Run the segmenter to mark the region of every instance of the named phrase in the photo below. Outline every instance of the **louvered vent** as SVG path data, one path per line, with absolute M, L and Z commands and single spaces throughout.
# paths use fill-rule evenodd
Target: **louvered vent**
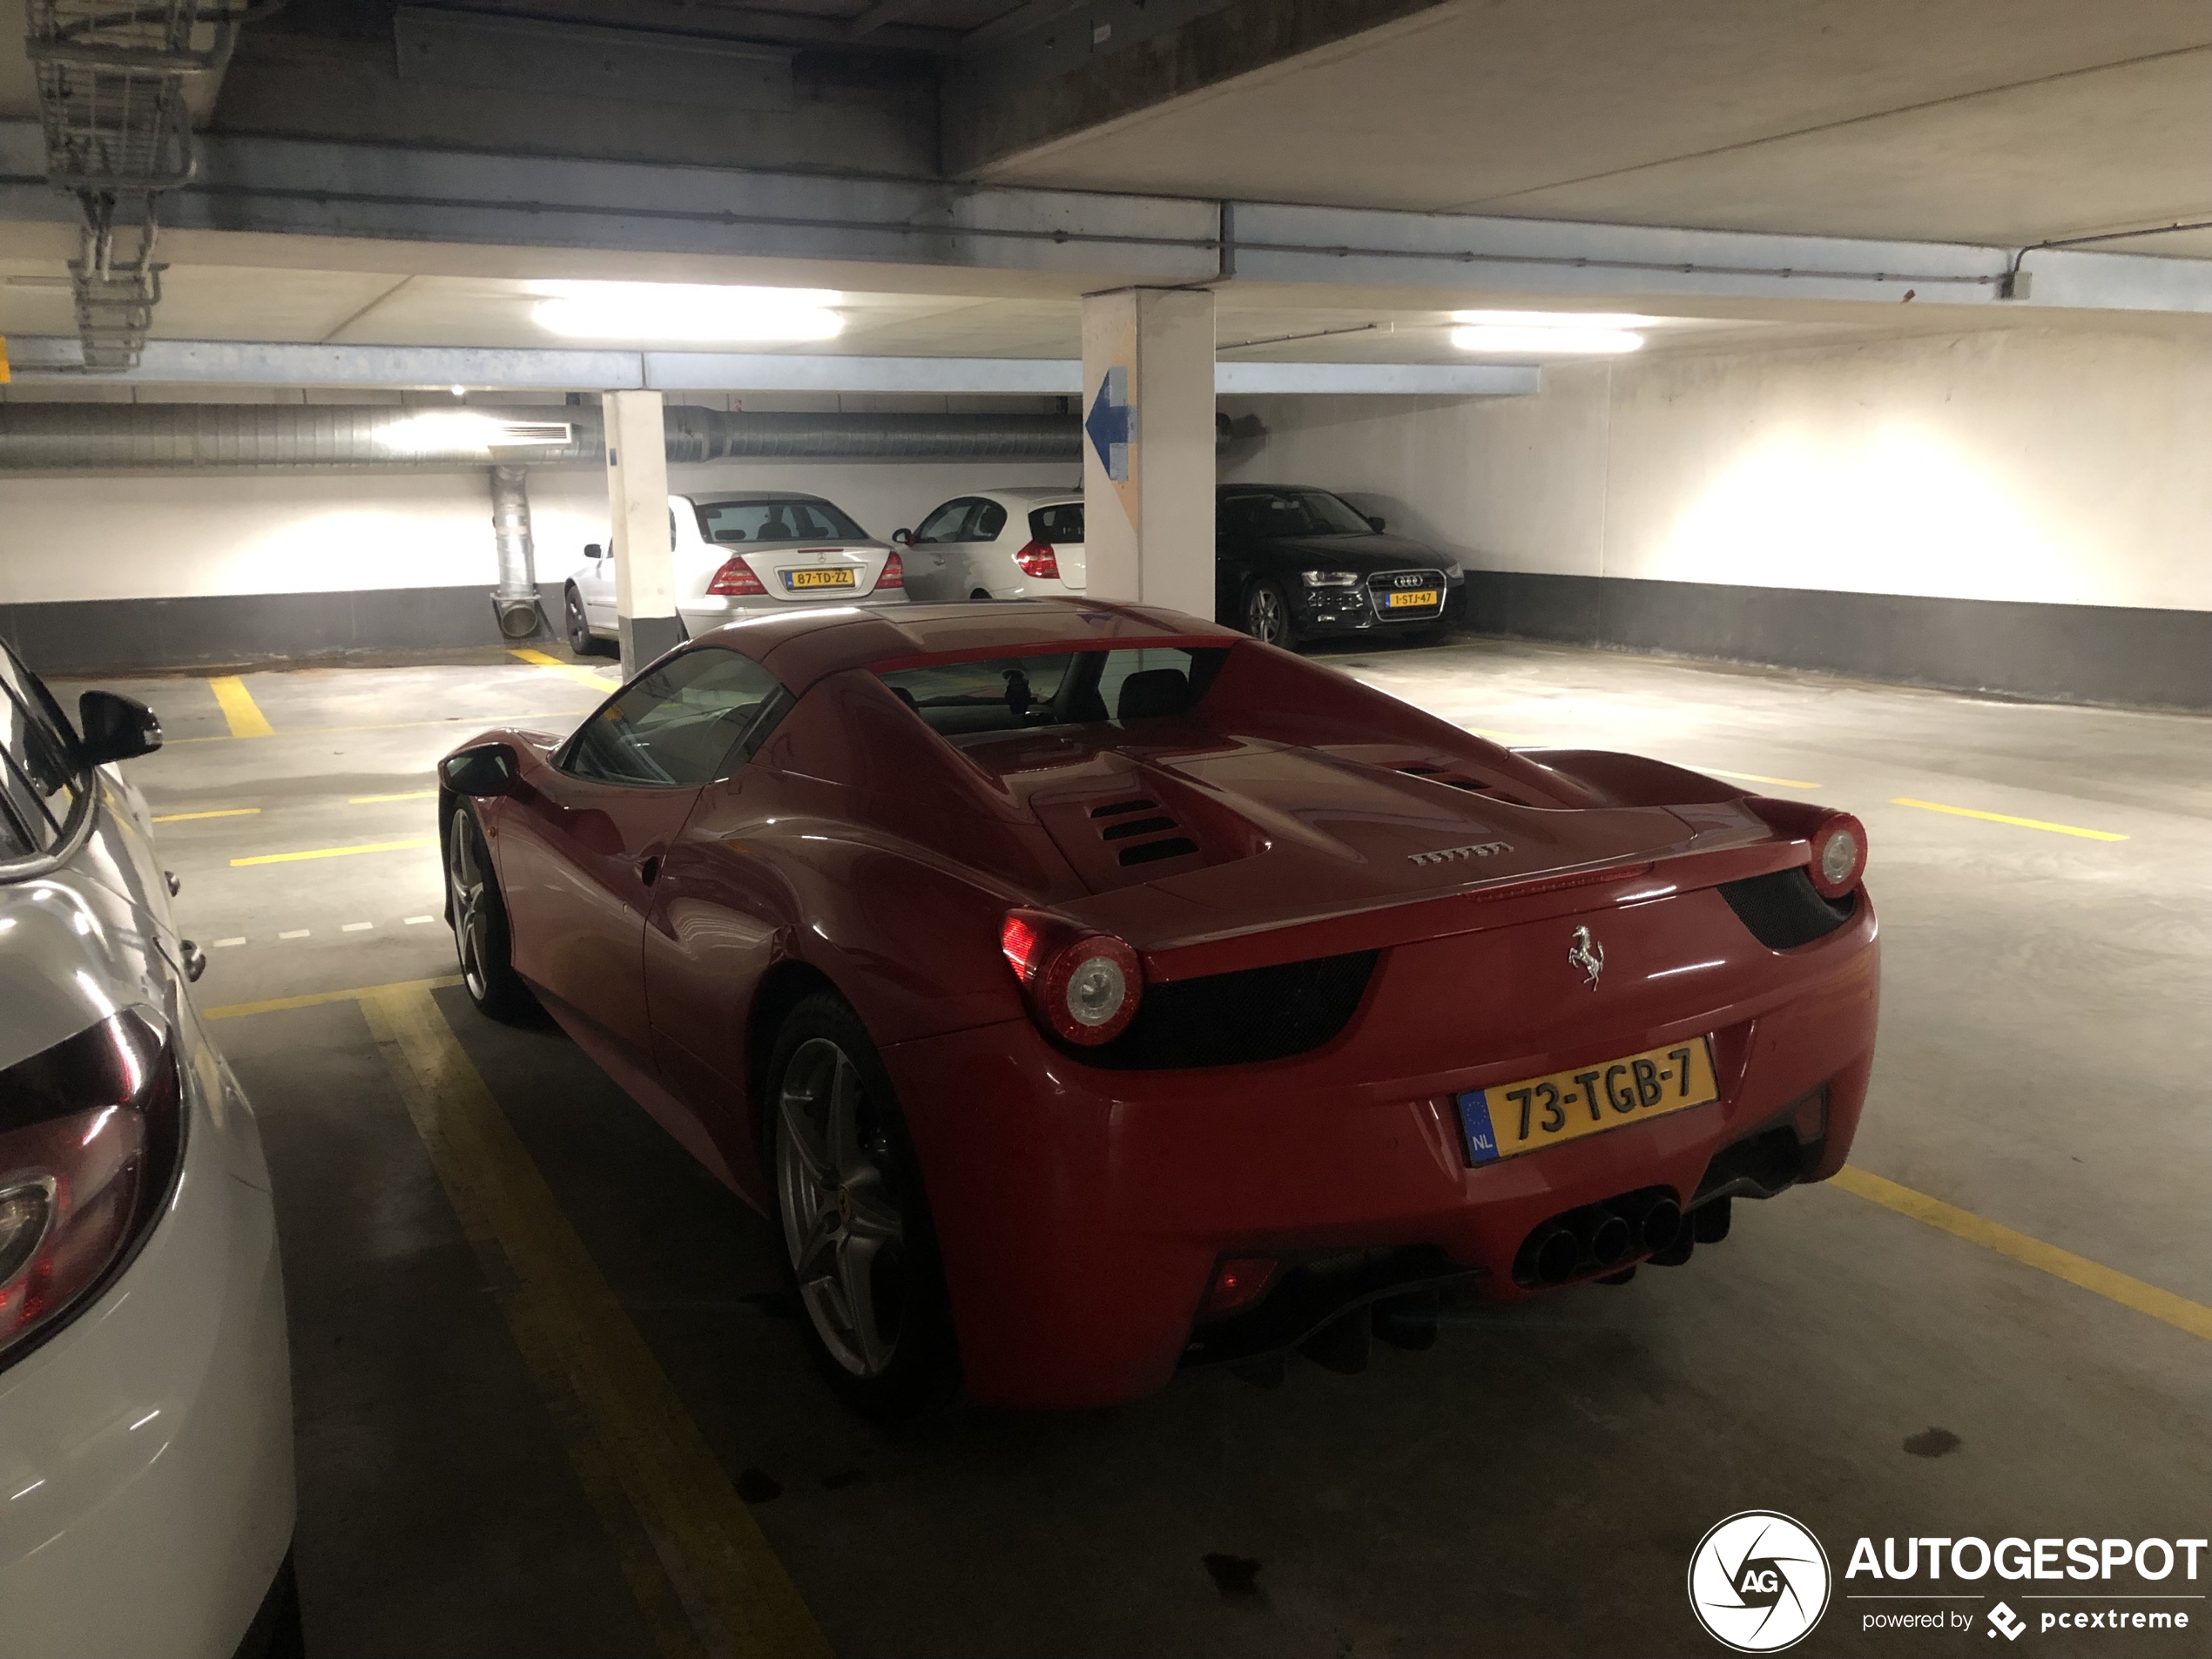
M 1182 826 L 1153 799 L 1138 797 L 1106 804 L 1091 809 L 1090 815 L 1103 840 L 1116 845 L 1118 862 L 1126 867 L 1197 853 L 1197 844 L 1184 833 Z

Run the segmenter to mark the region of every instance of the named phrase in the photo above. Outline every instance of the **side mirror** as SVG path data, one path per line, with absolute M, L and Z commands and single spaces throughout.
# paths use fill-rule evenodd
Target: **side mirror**
M 475 798 L 505 796 L 514 788 L 519 771 L 516 752 L 506 744 L 492 743 L 466 750 L 447 759 L 442 765 L 442 776 L 447 786 L 462 794 Z
M 82 757 L 92 765 L 119 761 L 151 753 L 162 745 L 163 737 L 158 718 L 150 708 L 136 700 L 104 691 L 89 691 L 81 695 L 78 705 Z
M 1383 532 L 1386 528 L 1386 520 L 1381 515 L 1368 515 L 1366 520 L 1372 530 L 1378 533 Z
M 913 531 L 906 527 L 894 531 L 891 539 L 894 543 L 902 546 L 911 546 L 913 543 Z
M 590 560 L 597 561 L 604 556 L 603 543 L 586 543 L 583 549 L 583 556 Z

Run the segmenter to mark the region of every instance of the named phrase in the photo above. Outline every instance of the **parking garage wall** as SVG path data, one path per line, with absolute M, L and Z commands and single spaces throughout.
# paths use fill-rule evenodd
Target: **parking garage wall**
M 489 482 L 483 468 L 439 471 L 318 473 L 260 471 L 0 476 L 0 635 L 45 672 L 92 672 L 389 656 L 499 644 L 489 597 L 496 577 Z M 836 500 L 873 535 L 887 536 L 954 494 L 1005 484 L 1072 485 L 1072 465 L 725 462 L 670 469 L 672 489 L 791 488 Z M 529 482 L 537 573 L 556 624 L 560 585 L 586 542 L 607 539 L 604 476 L 594 469 L 534 471 Z
M 1489 632 L 2068 700 L 2212 709 L 2212 341 L 2161 334 L 2017 329 L 1759 352 L 1657 354 L 1634 361 L 1548 369 L 1541 395 L 1517 400 L 1273 399 L 1230 409 L 1258 415 L 1268 433 L 1229 459 L 1225 477 L 1325 483 L 1463 559 L 1471 570 L 1474 627 Z

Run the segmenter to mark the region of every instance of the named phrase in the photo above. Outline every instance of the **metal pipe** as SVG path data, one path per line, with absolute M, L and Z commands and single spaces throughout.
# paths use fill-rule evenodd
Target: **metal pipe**
M 597 407 L 495 408 L 464 406 L 8 403 L 0 407 L 0 470 L 188 471 L 212 468 L 404 469 L 524 462 L 533 467 L 597 465 L 604 462 L 604 430 Z M 677 406 L 666 411 L 667 457 L 672 464 L 727 459 L 857 460 L 988 459 L 1072 462 L 1081 455 L 1079 423 L 1073 415 L 983 415 L 732 413 Z
M 536 578 L 525 469 L 518 465 L 501 464 L 489 470 L 499 584 L 493 596 L 494 610 L 502 635 L 509 639 L 527 638 L 544 630 Z

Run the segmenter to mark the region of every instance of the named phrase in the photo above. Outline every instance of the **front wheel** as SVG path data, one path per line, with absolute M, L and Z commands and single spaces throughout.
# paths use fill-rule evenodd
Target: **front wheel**
M 1296 632 L 1288 603 L 1280 586 L 1271 579 L 1255 580 L 1244 596 L 1243 625 L 1249 636 L 1264 644 L 1291 648 L 1296 644 Z
M 588 619 L 579 592 L 573 585 L 566 589 L 565 602 L 567 640 L 572 653 L 579 658 L 597 655 L 597 643 L 590 628 Z
M 889 1079 L 858 1015 L 841 998 L 824 991 L 799 1004 L 780 1031 L 768 1066 L 766 1098 L 772 1113 L 776 1201 L 808 1345 L 834 1392 L 858 1413 L 884 1422 L 908 1418 L 949 1393 L 957 1372 L 948 1298 L 919 1171 Z
M 456 804 L 449 819 L 446 843 L 447 917 L 454 931 L 463 988 L 476 1008 L 488 1017 L 512 1022 L 526 1015 L 536 1000 L 511 965 L 508 917 L 482 834 L 469 806 Z

